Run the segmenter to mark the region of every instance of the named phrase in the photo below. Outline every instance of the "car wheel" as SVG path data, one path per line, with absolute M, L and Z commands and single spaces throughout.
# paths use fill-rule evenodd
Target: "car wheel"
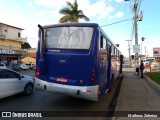
M 24 89 L 23 93 L 24 95 L 28 95 L 32 93 L 33 91 L 33 85 L 31 84 L 27 84 Z

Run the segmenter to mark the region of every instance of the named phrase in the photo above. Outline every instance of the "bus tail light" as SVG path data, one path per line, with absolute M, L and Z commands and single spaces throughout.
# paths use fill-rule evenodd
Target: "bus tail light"
M 93 69 L 92 67 L 90 78 L 90 82 L 92 83 L 96 82 L 95 75 L 96 77 L 95 71 L 94 67 Z
M 95 77 L 95 73 L 91 73 L 91 77 Z
M 90 79 L 91 84 L 92 83 L 96 82 L 96 79 L 92 77 Z
M 37 78 L 40 74 L 40 72 L 36 71 L 35 75 L 36 75 Z

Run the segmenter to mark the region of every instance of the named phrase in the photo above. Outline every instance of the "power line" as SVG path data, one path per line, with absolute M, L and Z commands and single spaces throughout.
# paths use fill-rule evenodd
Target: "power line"
M 101 26 L 102 27 L 103 27 L 107 26 L 112 25 L 123 22 L 133 19 L 134 18 L 131 18 L 127 19 L 120 21 L 109 24 Z
M 139 0 L 138 3 L 139 3 L 138 6 L 138 12 L 139 12 L 141 5 L 142 0 Z

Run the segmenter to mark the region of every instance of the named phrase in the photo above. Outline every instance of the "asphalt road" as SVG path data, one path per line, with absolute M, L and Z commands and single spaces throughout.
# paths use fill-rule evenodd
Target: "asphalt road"
M 91 117 L 92 117 L 97 120 L 98 119 L 102 119 L 106 120 L 106 118 L 103 116 L 107 116 L 113 113 L 116 102 L 117 101 L 118 93 L 116 88 L 120 88 L 118 86 L 121 80 L 120 79 L 116 79 L 118 80 L 113 81 L 112 89 L 111 92 L 107 93 L 105 97 L 99 101 L 97 102 L 86 100 L 78 98 L 75 98 L 68 96 L 57 94 L 48 93 L 36 90 L 35 88 L 34 92 L 30 95 L 26 96 L 24 96 L 21 94 L 1 99 L 0 102 L 0 111 L 13 111 L 11 112 L 18 111 L 23 111 L 21 112 L 30 111 L 35 111 L 33 112 L 42 111 L 40 112 L 45 111 L 47 114 L 47 111 L 50 111 L 51 116 L 53 116 L 54 118 L 53 120 L 55 120 L 53 111 L 60 112 L 56 118 L 59 119 L 60 116 L 62 120 L 67 118 L 65 117 L 66 113 L 67 113 L 74 115 L 70 118 L 68 118 L 70 120 L 71 118 L 73 119 L 81 119 L 77 117 L 88 117 L 86 119 L 88 120 L 90 116 Z M 21 72 L 23 74 L 30 75 L 30 76 L 34 77 L 34 72 L 33 70 L 30 70 Z M 86 113 L 83 113 L 82 116 L 81 116 L 80 111 L 84 112 L 85 111 L 89 111 L 87 112 L 92 115 L 88 116 L 86 116 Z M 48 120 L 52 119 L 51 117 L 47 117 L 43 120 Z M 111 118 L 107 117 L 107 119 L 109 119 Z M 78 115 L 75 114 L 78 113 Z M 28 120 L 29 119 L 25 118 L 26 119 Z M 67 111 L 72 111 L 70 112 Z M 97 116 L 96 118 L 94 117 Z

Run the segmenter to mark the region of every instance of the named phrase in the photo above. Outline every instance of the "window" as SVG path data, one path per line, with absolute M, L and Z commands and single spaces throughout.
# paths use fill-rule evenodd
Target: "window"
M 112 44 L 112 55 L 115 55 L 115 48 Z
M 52 48 L 69 49 L 89 49 L 90 47 L 91 42 L 93 33 L 93 28 L 91 27 L 57 27 L 55 28 L 49 28 L 45 30 L 46 44 L 46 48 Z
M 159 51 L 154 51 L 154 54 L 159 54 Z
M 105 42 L 107 42 L 105 38 L 101 35 L 100 44 L 100 48 L 106 50 L 106 47 L 107 43 Z
M 0 70 L 0 79 L 5 78 L 17 78 L 17 74 L 13 72 L 8 70 L 2 70 L 4 69 Z
M 18 37 L 21 37 L 21 33 L 18 33 Z
M 7 33 L 7 29 L 3 29 L 5 30 L 3 31 Z

